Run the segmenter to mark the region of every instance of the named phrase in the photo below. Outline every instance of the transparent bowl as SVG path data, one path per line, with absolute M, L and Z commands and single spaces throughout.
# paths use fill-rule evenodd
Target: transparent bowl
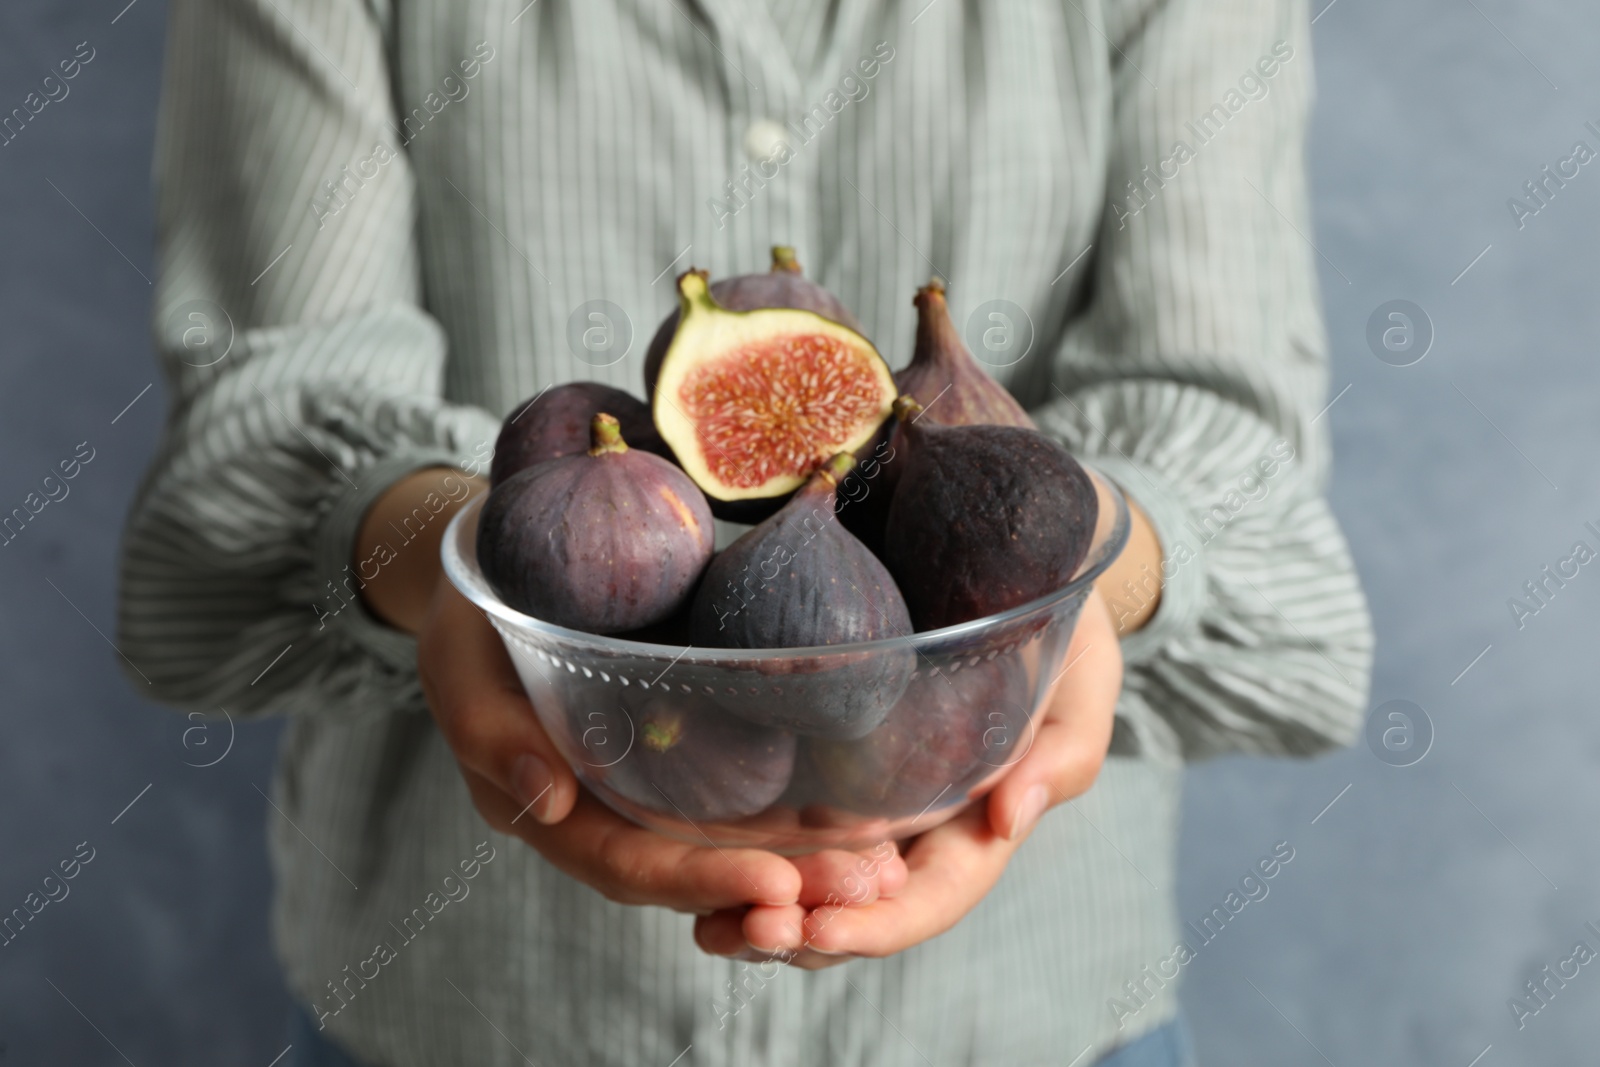
M 1099 497 L 1099 520 L 1086 560 L 1069 586 L 1025 606 L 960 625 L 866 643 L 780 650 L 725 650 L 653 644 L 568 630 L 518 612 L 500 601 L 477 567 L 475 541 L 482 498 L 458 512 L 444 538 L 443 563 L 451 582 L 487 616 L 501 637 L 540 721 L 585 786 L 610 807 L 640 825 L 693 843 L 763 848 L 791 855 L 827 848 L 859 849 L 922 832 L 949 819 L 986 792 L 1028 751 L 1047 691 L 1059 674 L 1082 605 L 1093 581 L 1123 549 L 1130 528 L 1125 500 L 1111 482 L 1090 469 Z M 818 708 L 828 712 L 833 738 L 775 727 L 814 721 Z

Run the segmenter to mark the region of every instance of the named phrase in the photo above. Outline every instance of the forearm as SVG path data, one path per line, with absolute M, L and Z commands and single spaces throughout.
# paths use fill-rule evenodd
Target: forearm
M 353 551 L 352 570 L 362 578 L 361 596 L 368 611 L 391 627 L 415 635 L 420 629 L 441 570 L 440 548 L 445 529 L 457 511 L 488 487 L 485 480 L 448 467 L 429 467 L 402 477 L 374 502 L 363 519 Z

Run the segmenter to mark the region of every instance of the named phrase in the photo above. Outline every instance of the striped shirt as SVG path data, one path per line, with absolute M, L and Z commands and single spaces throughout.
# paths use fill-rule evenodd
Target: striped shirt
M 121 582 L 121 645 L 161 699 L 182 709 L 289 715 L 271 818 L 276 943 L 293 989 L 343 1042 L 373 1064 L 565 1064 L 852 1065 L 1084 1063 L 1171 1016 L 1176 981 L 1147 977 L 1179 938 L 1171 897 L 1182 764 L 1223 752 L 1304 755 L 1350 741 L 1359 729 L 1372 649 L 1364 600 L 1326 501 L 1325 351 L 1301 157 L 1312 78 L 1306 10 L 1291 0 L 581 0 L 173 0 L 156 163 L 161 270 L 154 325 L 172 404 L 164 442 L 128 521 Z M 548 383 L 583 378 L 637 390 L 648 333 L 674 303 L 672 277 L 692 263 L 722 276 L 763 269 L 772 243 L 794 244 L 809 275 L 846 299 L 894 366 L 910 357 L 916 286 L 939 274 L 970 343 L 1048 432 L 1119 481 L 1151 517 L 1164 546 L 1162 606 L 1124 646 L 1128 669 L 1109 763 L 1089 794 L 1048 814 L 994 891 L 951 932 L 897 956 L 811 973 L 710 958 L 693 947 L 688 916 L 611 904 L 482 823 L 419 694 L 413 640 L 376 622 L 346 593 L 354 535 L 365 508 L 404 472 L 441 462 L 481 469 L 504 412 Z

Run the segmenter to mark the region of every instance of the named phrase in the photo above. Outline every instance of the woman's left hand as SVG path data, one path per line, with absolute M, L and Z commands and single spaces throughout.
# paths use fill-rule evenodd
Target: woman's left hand
M 776 959 L 812 970 L 857 957 L 883 957 L 898 953 L 950 929 L 993 888 L 1016 850 L 1048 808 L 1085 793 L 1096 779 L 1109 747 L 1116 702 L 1122 685 L 1122 660 L 1116 629 L 1099 592 L 1090 593 L 1031 748 L 986 799 L 949 822 L 911 840 L 903 850 L 909 876 L 900 892 L 863 904 L 760 906 L 720 911 L 696 920 L 696 944 L 709 953 L 754 961 Z

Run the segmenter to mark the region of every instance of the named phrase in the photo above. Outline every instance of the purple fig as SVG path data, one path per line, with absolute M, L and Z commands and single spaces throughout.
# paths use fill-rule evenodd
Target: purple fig
M 1089 550 L 1099 509 L 1093 480 L 1060 444 L 1032 429 L 1009 426 L 942 426 L 922 417 L 922 406 L 907 396 L 894 402 L 906 454 L 889 512 L 884 541 L 884 561 L 898 581 L 918 631 L 936 629 L 1007 611 L 1059 590 L 1071 581 Z
M 885 566 L 835 519 L 835 500 L 838 483 L 855 467 L 854 457 L 842 452 L 829 460 L 779 512 L 744 534 L 715 558 L 695 599 L 691 617 L 691 640 L 701 647 L 744 648 L 794 648 L 870 641 L 910 633 L 910 621 L 902 598 Z
M 969 791 L 1000 769 L 1015 764 L 1031 743 L 1031 693 L 1021 659 L 1010 655 L 954 670 L 920 673 L 880 726 L 861 739 L 850 741 L 806 740 L 809 760 L 832 802 L 855 812 L 895 818 L 967 800 Z
M 943 281 L 935 278 L 918 291 L 914 303 L 918 310 L 916 345 L 911 363 L 894 374 L 899 393 L 914 398 L 943 425 L 996 425 L 1035 428 L 1035 424 L 1006 388 L 990 376 L 973 357 L 950 318 Z
M 572 382 L 547 389 L 507 414 L 496 442 L 490 472 L 490 485 L 497 486 L 521 470 L 553 459 L 586 451 L 590 447 L 591 423 L 595 415 L 604 411 L 616 417 L 630 446 L 670 459 L 670 453 L 655 428 L 647 404 L 623 391 L 595 382 Z
M 705 498 L 683 472 L 662 458 L 626 446 L 616 418 L 602 412 L 591 420 L 592 448 L 528 468 L 492 489 L 485 505 L 477 536 L 478 562 L 488 583 L 508 606 L 548 622 L 598 635 L 633 630 L 669 619 L 687 600 L 713 552 L 713 521 Z
M 835 519 L 835 496 L 839 482 L 854 466 L 853 456 L 842 452 L 829 460 L 779 512 L 750 530 L 717 556 L 706 573 L 691 610 L 691 640 L 699 647 L 779 649 L 848 644 L 910 635 L 906 605 L 884 565 Z M 725 706 L 736 714 L 762 724 L 812 735 L 844 738 L 861 736 L 878 724 L 903 691 L 915 663 L 910 648 L 788 658 L 775 657 L 751 667 L 753 685 Z
M 703 822 L 729 821 L 754 814 L 771 806 L 788 788 L 794 767 L 797 740 L 790 734 L 759 726 L 725 712 L 700 696 L 671 693 L 648 696 L 621 690 L 606 690 L 607 702 L 595 702 L 569 725 L 579 769 L 630 801 L 659 814 Z

